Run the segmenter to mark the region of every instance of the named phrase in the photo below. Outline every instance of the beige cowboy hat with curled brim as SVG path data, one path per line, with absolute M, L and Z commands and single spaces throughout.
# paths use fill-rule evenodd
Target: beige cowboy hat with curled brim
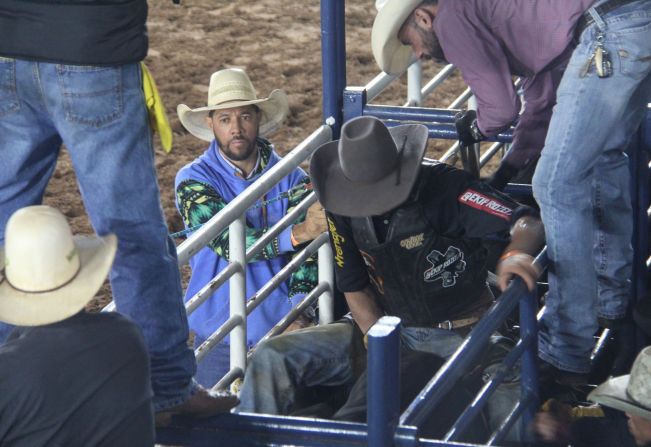
M 111 234 L 103 237 L 73 237 L 65 217 L 57 210 L 48 206 L 38 205 L 20 209 L 13 214 L 7 223 L 5 234 L 5 246 L 0 252 L 0 321 L 21 326 L 37 326 L 58 322 L 74 315 L 83 309 L 99 289 L 106 278 L 111 267 L 117 248 L 117 237 Z
M 213 131 L 207 127 L 206 119 L 211 111 L 255 105 L 260 109 L 262 115 L 259 127 L 259 134 L 263 136 L 277 129 L 289 111 L 287 95 L 282 90 L 273 90 L 268 98 L 258 98 L 255 90 L 247 74 L 242 69 L 231 68 L 218 71 L 212 74 L 209 82 L 207 106 L 193 109 L 184 104 L 178 104 L 177 112 L 182 125 L 193 135 L 205 141 L 212 142 L 215 137 Z
M 609 379 L 600 385 L 588 395 L 588 399 L 597 403 L 650 420 L 651 420 L 651 347 L 645 347 L 638 355 L 633 365 L 629 375 L 620 376 Z
M 392 75 L 399 75 L 405 71 L 410 64 L 416 60 L 416 59 L 411 47 L 403 44 L 398 38 L 398 34 L 402 26 L 409 16 L 423 0 L 388 0 L 383 3 L 377 1 L 378 12 L 374 21 L 371 38 L 372 50 L 375 59 L 380 68 L 385 72 Z
M 397 207 L 407 200 L 418 175 L 428 140 L 428 128 L 421 124 L 408 124 L 387 128 L 381 120 L 367 115 L 349 120 L 342 126 L 340 139 L 323 144 L 314 152 L 310 164 L 310 175 L 315 193 L 325 209 L 339 215 L 350 217 L 365 217 L 383 214 Z

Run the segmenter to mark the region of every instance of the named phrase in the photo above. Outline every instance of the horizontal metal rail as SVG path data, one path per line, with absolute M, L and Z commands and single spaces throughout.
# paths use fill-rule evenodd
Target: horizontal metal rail
M 390 75 L 384 72 L 382 72 L 379 74 L 364 87 L 367 93 L 367 99 L 369 102 L 379 95 L 382 91 L 396 79 L 398 78 L 398 76 Z
M 221 271 L 198 292 L 191 298 L 185 304 L 187 314 L 190 315 L 232 276 L 236 273 L 243 271 L 243 267 L 237 263 L 231 263 Z
M 298 254 L 289 262 L 253 295 L 248 298 L 246 307 L 247 316 L 256 308 L 280 285 L 306 260 L 317 252 L 320 246 L 328 242 L 328 233 L 322 233 L 312 241 Z
M 332 140 L 332 131 L 330 126 L 322 125 L 292 151 L 282 158 L 279 162 L 263 175 L 243 193 L 235 198 L 178 247 L 178 265 L 185 265 L 191 257 L 205 246 L 255 203 L 259 198 L 315 151 L 320 145 Z
M 327 233 L 323 233 L 316 238 L 288 263 L 273 277 L 253 295 L 247 300 L 246 307 L 246 314 L 247 316 L 268 297 L 270 293 L 287 279 L 292 272 L 308 258 L 316 253 L 321 245 L 327 243 L 328 239 Z M 243 321 L 241 317 L 233 315 L 202 343 L 195 351 L 197 358 L 198 362 L 218 343 L 226 337 L 231 330 Z M 230 265 L 237 266 L 237 264 L 232 264 Z

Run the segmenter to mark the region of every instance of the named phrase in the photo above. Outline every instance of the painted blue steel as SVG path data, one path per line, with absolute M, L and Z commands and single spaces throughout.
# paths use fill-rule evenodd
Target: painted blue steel
M 344 0 L 321 0 L 321 24 L 322 46 L 322 82 L 323 120 L 333 128 L 333 139 L 338 139 L 342 120 L 343 101 L 342 97 L 346 82 L 345 69 L 345 39 Z M 335 122 L 329 122 L 330 117 Z
M 529 292 L 521 295 L 519 307 L 520 338 L 528 340 L 527 345 L 523 354 L 521 364 L 521 396 L 531 396 L 531 400 L 523 410 L 523 415 L 521 419 L 522 429 L 521 433 L 529 433 L 527 429 L 534 418 L 536 410 L 538 406 L 538 358 L 537 354 L 538 350 L 538 342 L 537 338 L 538 328 L 538 322 L 536 317 L 537 311 L 537 298 L 535 292 Z M 546 250 L 543 255 L 546 257 Z
M 449 431 L 442 439 L 446 441 L 454 441 L 464 434 L 467 429 L 486 404 L 488 399 L 494 391 L 502 382 L 504 378 L 510 371 L 525 350 L 531 343 L 531 336 L 520 340 L 505 358 L 492 378 L 482 388 L 476 396 L 472 403 L 468 406 L 455 422 Z
M 245 445 L 250 447 L 288 445 L 322 447 L 343 446 L 356 446 L 363 447 L 367 446 L 366 424 L 334 421 L 321 419 L 251 414 L 226 414 L 215 417 L 197 419 L 176 417 L 172 426 L 157 429 L 157 443 L 167 445 L 177 445 L 197 447 L 240 447 Z
M 444 396 L 478 358 L 481 354 L 486 342 L 490 336 L 511 312 L 521 296 L 529 292 L 521 278 L 517 277 L 498 300 L 478 323 L 455 353 L 440 369 L 402 415 L 400 421 L 400 425 L 420 426 L 426 419 L 431 412 L 440 402 Z M 541 269 L 547 265 L 546 248 L 540 254 L 535 261 Z M 535 322 L 535 309 L 532 316 Z M 532 326 L 534 331 L 536 326 Z
M 457 140 L 458 136 L 454 124 L 446 124 L 434 123 L 426 121 L 421 121 L 418 123 L 425 125 L 429 131 L 428 137 L 431 138 Z M 512 133 L 510 131 L 496 135 L 486 141 L 497 141 L 506 143 L 510 143 L 512 139 Z M 394 117 L 392 121 L 384 121 L 388 128 L 406 123 L 398 120 L 404 119 L 401 117 Z M 365 115 L 374 116 L 374 115 L 366 113 L 366 109 L 363 114 Z
M 513 283 L 502 295 L 499 301 L 495 303 L 473 329 L 463 343 L 455 353 L 440 369 L 402 415 L 400 421 L 400 425 L 410 425 L 421 426 L 434 409 L 441 401 L 444 396 L 478 359 L 483 352 L 486 343 L 492 333 L 496 330 L 515 307 L 518 301 L 518 297 L 525 293 L 526 287 L 524 283 L 520 278 L 516 278 Z
M 382 317 L 368 332 L 368 352 L 367 369 L 368 373 L 367 396 L 368 447 L 393 447 L 393 437 L 400 413 L 399 409 L 400 377 L 399 371 L 400 357 L 400 319 L 396 317 Z
M 343 116 L 344 122 L 356 117 L 362 116 L 367 100 L 367 95 L 365 87 L 349 87 L 344 90 L 343 97 Z

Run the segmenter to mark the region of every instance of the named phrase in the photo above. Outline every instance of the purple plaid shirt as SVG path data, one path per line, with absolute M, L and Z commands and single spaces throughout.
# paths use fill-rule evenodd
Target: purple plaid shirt
M 522 77 L 525 108 L 516 126 L 512 148 L 506 157 L 511 165 L 520 168 L 530 161 L 537 159 L 542 149 L 555 100 L 555 93 L 572 50 L 572 41 L 576 22 L 595 0 L 439 0 L 438 11 L 434 24 L 436 33 L 447 60 L 459 68 L 466 83 L 470 86 L 478 101 L 478 126 L 484 135 L 493 136 L 506 128 L 516 119 L 521 108 L 520 100 L 513 85 L 512 76 Z

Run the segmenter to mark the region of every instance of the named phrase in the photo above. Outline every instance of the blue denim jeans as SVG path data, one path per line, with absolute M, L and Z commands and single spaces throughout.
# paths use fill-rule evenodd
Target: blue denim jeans
M 638 1 L 620 7 L 605 15 L 583 31 L 557 92 L 557 99 L 546 140 L 533 180 L 534 195 L 540 206 L 546 234 L 549 259 L 549 291 L 539 339 L 540 358 L 561 369 L 579 373 L 589 372 L 589 358 L 597 328 L 597 316 L 612 319 L 621 317 L 625 314 L 629 298 L 632 257 L 631 241 L 633 220 L 630 193 L 630 177 L 628 160 L 624 152 L 644 116 L 646 105 L 651 99 L 651 1 Z M 601 79 L 589 61 L 595 49 L 599 30 L 603 31 L 604 45 L 612 60 L 613 75 Z
M 187 346 L 188 330 L 174 245 L 169 237 L 161 206 L 155 170 L 151 133 L 141 85 L 141 70 L 138 64 L 110 67 L 73 66 L 0 58 L 0 152 L 2 159 L 0 174 L 0 244 L 4 244 L 4 229 L 8 219 L 18 208 L 41 203 L 46 186 L 54 170 L 62 141 L 68 149 L 85 206 L 95 231 L 100 235 L 115 233 L 119 241 L 117 255 L 109 277 L 118 311 L 132 318 L 141 328 L 149 350 L 156 410 L 182 403 L 196 388 L 192 379 L 195 369 L 194 353 Z M 10 328 L 4 325 L 0 328 L 0 340 L 4 340 Z
M 286 415 L 293 412 L 298 390 L 319 385 L 324 386 L 353 385 L 365 367 L 366 350 L 355 348 L 361 344 L 359 331 L 354 330 L 353 322 L 338 322 L 330 324 L 307 328 L 272 338 L 258 345 L 247 369 L 240 393 L 240 403 L 235 412 L 278 414 Z M 432 353 L 447 360 L 465 339 L 455 332 L 442 329 L 406 327 L 401 329 L 402 345 L 412 350 Z M 519 397 L 519 376 L 515 375 L 508 382 L 499 387 L 488 403 L 491 426 L 495 428 L 508 413 Z M 487 351 L 491 353 L 490 366 L 483 371 L 489 375 L 508 352 L 500 337 L 493 337 L 491 347 Z M 520 435 L 519 426 L 510 432 L 509 440 L 518 440 Z

